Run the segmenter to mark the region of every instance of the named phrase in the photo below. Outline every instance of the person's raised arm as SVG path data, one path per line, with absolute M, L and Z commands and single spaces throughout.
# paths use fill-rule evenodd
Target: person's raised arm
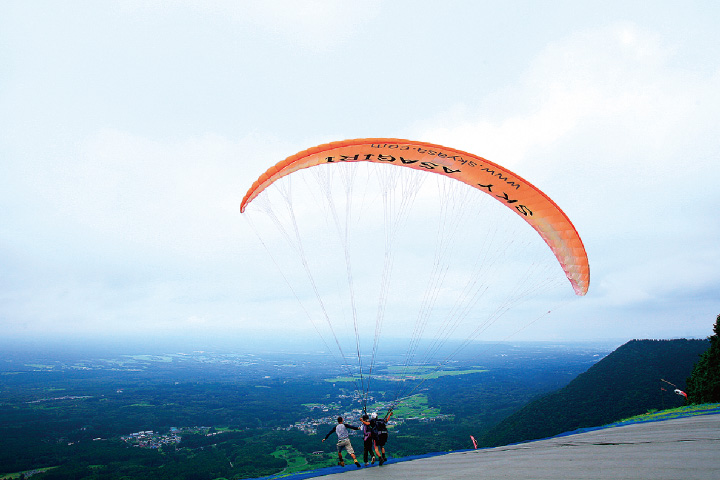
M 335 433 L 336 426 L 333 426 L 332 428 L 326 435 L 323 439 L 322 442 L 324 442 L 328 437 L 334 433 Z

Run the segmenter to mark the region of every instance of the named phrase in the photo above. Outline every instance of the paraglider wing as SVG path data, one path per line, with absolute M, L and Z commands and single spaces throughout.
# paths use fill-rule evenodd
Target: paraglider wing
M 277 180 L 298 170 L 323 164 L 364 161 L 390 164 L 439 174 L 458 180 L 486 193 L 502 203 L 519 215 L 538 232 L 553 252 L 578 295 L 586 295 L 589 285 L 589 266 L 584 246 L 574 226 L 565 214 L 547 195 L 519 176 L 508 170 L 481 157 L 462 151 L 429 143 L 397 139 L 374 138 L 347 140 L 321 145 L 298 153 L 280 162 L 263 173 L 249 190 L 243 199 L 240 209 L 242 213 L 249 203 L 267 187 Z
M 686 398 L 687 398 L 687 394 L 683 391 L 679 389 L 675 389 L 674 392 L 675 393 L 678 395 L 683 396 Z

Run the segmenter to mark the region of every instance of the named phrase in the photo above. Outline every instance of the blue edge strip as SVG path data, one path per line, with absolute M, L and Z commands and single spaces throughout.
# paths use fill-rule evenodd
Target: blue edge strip
M 707 408 L 694 410 L 673 412 L 666 415 L 661 414 L 656 417 L 640 417 L 636 419 L 631 419 L 613 423 L 597 427 L 580 428 L 575 430 L 566 432 L 550 437 L 528 441 L 531 442 L 572 435 L 609 428 L 643 423 L 658 422 L 679 418 L 715 414 L 720 414 L 720 404 L 710 404 Z M 293 474 L 279 474 L 249 480 L 301 480 L 338 473 L 345 471 L 352 471 L 357 469 L 353 463 L 348 463 L 346 467 L 334 466 L 300 472 Z M 466 452 L 473 451 L 471 448 L 466 450 L 457 450 L 450 452 L 436 452 L 419 455 L 388 459 L 385 463 L 389 464 L 403 462 L 461 452 Z M 375 468 L 375 466 L 362 468 Z

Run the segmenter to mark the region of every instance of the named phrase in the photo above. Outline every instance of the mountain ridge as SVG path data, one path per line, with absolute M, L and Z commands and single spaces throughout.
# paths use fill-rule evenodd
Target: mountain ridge
M 577 377 L 560 390 L 543 396 L 529 403 L 513 414 L 503 420 L 484 435 L 481 440 L 482 446 L 497 446 L 550 437 L 568 431 L 607 424 L 652 410 L 662 409 L 682 405 L 685 399 L 673 393 L 673 387 L 684 389 L 686 380 L 700 356 L 709 346 L 708 340 L 677 339 L 673 340 L 632 340 L 621 346 Z

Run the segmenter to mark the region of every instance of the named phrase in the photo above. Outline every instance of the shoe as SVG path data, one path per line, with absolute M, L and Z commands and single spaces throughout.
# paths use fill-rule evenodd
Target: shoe
M 371 464 L 374 464 L 376 460 L 376 458 L 373 454 L 371 461 Z
M 355 464 L 357 468 L 361 468 L 361 464 L 360 463 L 356 461 Z
M 382 466 L 385 461 L 381 456 L 379 460 L 379 465 Z
M 345 465 L 345 464 L 344 460 L 340 460 L 338 463 L 338 465 L 340 465 L 342 467 L 346 466 Z
M 366 462 L 365 464 L 364 462 L 364 466 L 367 467 L 370 465 Z
M 383 453 L 382 456 L 383 461 L 386 462 L 387 460 L 385 453 Z

